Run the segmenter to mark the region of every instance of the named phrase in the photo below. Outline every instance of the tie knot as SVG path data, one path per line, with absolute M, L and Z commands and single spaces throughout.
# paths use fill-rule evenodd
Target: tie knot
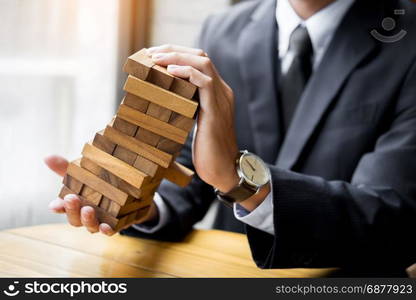
M 306 27 L 302 26 L 298 26 L 293 32 L 290 38 L 289 49 L 291 51 L 296 55 L 304 56 L 309 55 L 307 56 L 312 55 L 313 51 L 313 48 L 311 40 L 308 32 Z

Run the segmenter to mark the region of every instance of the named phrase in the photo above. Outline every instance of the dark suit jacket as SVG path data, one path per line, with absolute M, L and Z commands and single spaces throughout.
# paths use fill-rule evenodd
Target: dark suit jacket
M 343 20 L 322 62 L 308 84 L 287 134 L 283 137 L 277 88 L 279 77 L 274 67 L 278 64 L 276 42 L 275 0 L 246 2 L 207 20 L 201 34 L 200 45 L 209 55 L 226 82 L 233 88 L 236 99 L 236 124 L 239 147 L 258 154 L 270 165 L 274 195 L 274 215 L 275 237 L 250 227 L 245 227 L 255 263 L 262 268 L 309 267 L 340 267 L 362 276 L 390 276 L 403 274 L 404 269 L 416 261 L 416 45 L 416 7 L 410 1 L 358 0 Z M 171 212 L 172 218 L 167 226 L 151 237 L 165 239 L 180 239 L 203 217 L 215 196 L 212 188 L 197 178 L 184 190 L 166 181 L 159 189 Z M 371 30 L 378 29 L 380 33 L 388 34 L 381 27 L 381 21 L 399 8 L 406 9 L 406 14 L 398 18 L 398 27 L 408 31 L 407 36 L 399 42 L 388 44 L 379 42 L 370 35 Z M 215 224 L 215 228 L 240 232 L 244 232 L 244 226 L 233 217 L 232 210 L 221 205 Z M 192 168 L 190 140 L 178 161 Z M 130 230 L 126 233 L 137 235 L 135 231 Z

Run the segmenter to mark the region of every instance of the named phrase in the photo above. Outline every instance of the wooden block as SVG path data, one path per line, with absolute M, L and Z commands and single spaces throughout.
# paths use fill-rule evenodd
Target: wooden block
M 120 118 L 116 117 L 114 120 L 112 127 L 125 134 L 129 136 L 135 136 L 137 132 L 138 128 L 137 126 L 130 123 Z
M 113 226 L 112 225 L 113 230 L 118 231 L 119 231 L 134 222 L 134 219 L 137 214 L 137 212 L 134 212 L 124 216 L 119 219 L 115 219 L 119 221 Z M 113 218 L 112 216 L 108 214 L 110 216 Z
M 95 136 L 93 141 L 92 144 L 99 149 L 109 154 L 112 154 L 116 146 L 116 144 L 115 144 L 105 137 L 104 137 L 102 132 L 98 132 Z
M 85 144 L 82 154 L 87 158 L 91 160 L 101 167 L 113 174 L 124 180 L 135 187 L 140 189 L 144 183 L 146 183 L 150 180 L 149 176 L 131 166 L 124 162 L 110 155 L 95 147 L 90 144 Z M 112 197 L 107 197 L 109 198 L 115 201 Z M 117 202 L 122 205 L 124 204 Z
M 113 127 L 114 123 L 116 116 L 113 116 L 109 124 L 111 127 L 112 125 Z
M 100 177 L 101 173 L 104 169 L 103 169 L 96 164 L 90 160 L 84 157 L 82 157 L 80 163 L 80 165 L 82 168 L 87 170 L 95 175 Z M 102 179 L 104 179 L 103 177 Z M 110 181 L 109 183 L 111 183 Z
M 184 187 L 188 185 L 191 181 L 194 174 L 194 172 L 186 167 L 176 162 L 173 162 L 169 168 L 165 171 L 164 175 L 165 179 L 166 179 L 175 184 L 181 187 Z
M 164 122 L 168 122 L 169 119 L 172 113 L 173 112 L 156 104 L 152 103 L 150 103 L 147 110 L 146 114 L 151 116 Z M 161 138 L 160 136 L 149 131 L 144 128 L 139 128 L 137 133 L 136 135 L 137 139 L 145 143 L 150 145 L 155 146 L 160 142 Z
M 113 152 L 113 156 L 116 157 L 130 165 L 132 165 L 135 163 L 137 156 L 137 154 L 119 145 L 117 145 L 115 151 Z
M 156 147 L 159 142 L 161 138 L 160 136 L 147 130 L 143 128 L 139 128 L 139 129 L 135 137 L 140 141 L 149 145 Z
M 103 197 L 99 206 L 100 207 L 107 212 L 112 202 L 109 198 L 105 197 Z
M 114 217 L 115 217 L 119 218 L 141 209 L 149 207 L 150 203 L 149 201 L 143 201 L 136 201 L 126 205 L 122 206 L 120 206 L 114 202 L 111 203 L 107 211 Z M 149 199 L 153 199 L 150 197 L 146 198 Z
M 179 144 L 175 142 L 165 138 L 161 138 L 158 143 L 157 148 L 162 151 L 168 153 L 172 155 L 178 154 L 181 150 L 183 145 Z
M 64 199 L 66 195 L 71 194 L 80 195 L 78 194 L 74 191 L 70 190 L 67 186 L 63 186 L 60 191 L 59 195 L 58 196 L 59 198 Z
M 131 196 L 124 192 L 118 189 L 85 169 L 81 168 L 79 159 L 70 163 L 67 170 L 68 175 L 82 182 L 94 190 L 99 192 L 103 195 L 120 204 L 120 205 L 124 205 L 126 202 L 131 201 Z M 94 149 L 98 151 L 103 154 L 108 155 L 108 154 L 90 145 Z M 134 169 L 133 167 L 130 168 Z
M 146 49 L 142 49 L 142 50 L 134 54 L 129 57 L 128 58 L 124 66 L 123 70 L 127 73 L 143 80 L 147 80 L 146 79 L 149 75 L 151 69 L 155 64 L 151 58 L 146 54 Z
M 93 204 L 97 206 L 99 206 L 101 200 L 103 196 L 98 192 L 92 189 L 86 185 L 85 184 L 81 192 L 81 196 L 82 196 L 87 200 Z
M 133 201 L 138 198 L 142 195 L 142 191 L 136 188 L 104 169 L 100 167 L 90 160 L 84 157 L 81 160 L 81 167 L 91 172 L 96 175 L 103 180 L 117 188 L 122 191 L 131 196 L 126 203 Z
M 150 207 L 148 206 L 149 207 L 145 207 L 128 215 L 129 216 L 127 220 L 126 219 L 126 224 L 133 224 L 138 222 L 136 221 L 135 221 L 138 217 L 139 216 L 141 215 L 143 219 L 147 216 Z
M 192 99 L 196 93 L 197 89 L 197 87 L 188 81 L 185 80 L 180 78 L 175 77 L 172 85 L 170 89 L 173 92 L 183 97 L 188 99 Z
M 154 196 L 153 195 L 159 187 L 162 180 L 162 177 L 161 179 L 155 180 L 153 180 L 149 183 L 145 185 L 142 189 L 142 194 L 140 198 L 141 199 L 143 199 L 150 196 Z M 167 169 L 162 169 L 165 170 Z M 161 173 L 162 174 L 165 172 Z
M 156 85 L 164 89 L 169 90 L 172 85 L 174 81 L 174 76 L 168 73 L 166 69 L 167 68 L 162 67 L 158 65 L 154 65 L 150 71 L 148 78 L 145 80 Z
M 162 169 L 165 171 L 163 172 L 158 173 L 155 177 L 152 178 L 151 182 L 155 184 L 159 182 L 159 185 L 164 178 L 164 174 L 166 170 L 167 169 Z
M 127 222 L 128 216 L 126 216 L 120 219 L 115 218 L 115 220 L 119 220 L 118 221 L 115 225 L 109 225 L 112 227 L 115 232 L 117 232 L 121 230 L 128 224 Z M 114 217 L 107 213 L 109 217 L 114 218 Z
M 154 133 L 167 138 L 171 140 L 175 141 L 181 144 L 185 143 L 188 133 L 188 132 L 161 121 L 155 118 L 142 113 L 122 104 L 119 108 L 117 116 L 131 123 L 148 130 Z
M 83 157 L 81 160 L 81 167 L 100 177 L 100 178 L 114 186 L 124 192 L 130 195 L 135 198 L 140 198 L 142 194 L 142 190 L 138 189 L 104 169 L 100 167 L 96 164 L 87 158 Z
M 136 200 L 125 205 L 128 205 L 135 202 L 139 201 L 143 201 L 144 198 L 149 197 L 153 197 L 153 196 L 159 187 L 160 186 L 160 182 L 154 187 L 150 188 L 146 186 L 146 190 L 143 190 L 142 193 L 142 197 L 138 199 L 134 199 Z
M 189 132 L 193 129 L 195 123 L 195 119 L 188 118 L 174 112 L 170 115 L 169 124 Z
M 67 173 L 64 177 L 63 182 L 64 185 L 70 189 L 76 193 L 74 194 L 80 194 L 83 187 L 83 183 L 70 176 Z
M 101 173 L 100 174 L 100 178 L 110 183 L 124 192 L 130 195 L 135 198 L 140 198 L 142 194 L 141 190 L 136 188 L 130 184 L 123 180 L 112 174 L 106 170 L 102 169 Z
M 136 168 L 146 174 L 152 177 L 156 176 L 157 172 L 163 167 L 161 167 L 155 163 L 141 156 L 137 156 L 137 157 L 133 165 Z
M 142 203 L 143 203 L 143 207 L 148 206 L 150 206 L 152 204 L 154 197 L 154 192 L 153 194 L 143 198 L 142 200 L 141 198 L 139 202 Z
M 129 57 L 126 64 L 125 68 L 124 68 L 127 73 L 143 80 L 146 80 L 155 84 L 165 89 L 169 89 L 175 93 L 184 97 L 188 99 L 192 99 L 196 92 L 197 87 L 192 84 L 188 81 L 181 78 L 175 77 L 168 73 L 165 67 L 162 67 L 154 63 L 152 59 L 146 54 L 145 50 L 142 50 L 137 53 Z M 153 79 L 161 76 L 162 80 L 158 79 Z
M 166 90 L 152 84 L 136 78 L 129 76 L 126 82 L 124 89 L 128 92 L 135 95 L 143 98 L 153 103 L 157 104 L 180 114 L 190 118 L 194 116 L 198 106 L 198 103 Z
M 79 195 L 79 197 L 81 201 L 81 207 L 86 206 L 90 206 L 94 208 L 97 218 L 98 219 L 100 223 L 106 223 L 110 225 L 114 230 L 118 230 L 120 229 L 119 224 L 119 220 L 116 218 L 107 213 L 102 207 L 99 207 L 93 204 L 83 197 Z M 60 194 L 65 195 L 70 194 L 74 194 L 74 192 L 64 186 L 62 189 Z
M 172 111 L 170 110 L 153 103 L 150 103 L 148 108 L 146 114 L 151 116 L 159 120 L 164 122 L 168 122 L 169 121 L 172 114 Z
M 119 215 L 119 211 L 120 213 L 121 206 L 115 202 L 111 202 L 109 207 L 107 211 L 108 211 L 109 214 L 115 217 L 118 217 Z
M 137 214 L 137 212 L 133 212 L 129 214 L 120 218 L 118 223 L 117 226 L 118 229 L 122 229 L 128 226 L 128 225 L 134 221 L 134 219 Z
M 118 216 L 123 216 L 132 212 L 139 210 L 143 208 L 148 208 L 150 204 L 150 201 L 144 200 L 142 201 L 137 201 L 130 204 L 126 205 L 122 207 L 121 208 L 118 213 Z M 148 199 L 152 199 L 152 197 L 148 197 Z
M 140 223 L 144 221 L 145 221 L 148 216 L 150 210 L 150 206 L 148 207 L 146 207 L 137 211 L 135 214 L 134 220 L 131 222 Z
M 129 93 L 127 93 L 122 102 L 124 104 L 141 112 L 145 113 L 147 110 L 150 102 L 142 98 Z
M 158 149 L 126 135 L 112 127 L 108 126 L 104 131 L 104 135 L 113 142 L 126 148 L 130 150 L 143 157 L 144 157 L 165 168 L 169 167 L 172 160 L 172 155 L 166 153 Z
M 161 137 L 160 136 L 149 131 L 143 128 L 139 128 L 135 126 L 137 128 L 135 136 L 137 139 L 147 144 L 152 146 L 156 146 L 159 142 Z M 134 99 L 132 97 L 132 101 L 128 101 L 124 100 L 123 103 L 141 112 L 146 113 L 148 109 L 149 105 L 149 102 L 145 100 L 136 104 L 133 103 Z M 125 97 L 130 96 L 135 97 L 140 99 L 139 97 L 129 94 Z M 156 104 L 150 103 L 154 106 Z M 129 123 L 125 121 L 126 123 L 131 124 Z M 153 109 L 150 110 L 153 111 Z

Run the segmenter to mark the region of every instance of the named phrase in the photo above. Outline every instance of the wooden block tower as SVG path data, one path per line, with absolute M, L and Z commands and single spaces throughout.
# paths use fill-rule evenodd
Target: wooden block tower
M 174 161 L 193 127 L 198 106 L 197 97 L 197 88 L 186 80 L 172 76 L 162 67 L 154 64 L 144 49 L 128 58 L 123 70 L 129 75 L 124 87 L 126 94 L 115 117 L 105 129 L 97 133 L 92 142 L 86 144 L 82 152 L 82 157 L 70 163 L 63 182 L 64 186 L 59 194 L 61 198 L 68 194 L 76 194 L 80 196 L 82 206 L 93 206 L 100 222 L 109 224 L 116 232 L 133 221 L 139 222 L 146 217 L 154 194 L 163 178 L 181 186 L 186 186 L 192 178 L 194 172 Z

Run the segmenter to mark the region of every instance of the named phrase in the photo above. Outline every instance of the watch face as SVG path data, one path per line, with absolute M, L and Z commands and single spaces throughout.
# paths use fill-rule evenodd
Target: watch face
M 240 161 L 240 168 L 241 174 L 248 183 L 253 185 L 257 187 L 265 185 L 269 180 L 269 171 L 267 167 L 261 159 L 255 155 L 250 153 L 246 153 L 241 156 Z

